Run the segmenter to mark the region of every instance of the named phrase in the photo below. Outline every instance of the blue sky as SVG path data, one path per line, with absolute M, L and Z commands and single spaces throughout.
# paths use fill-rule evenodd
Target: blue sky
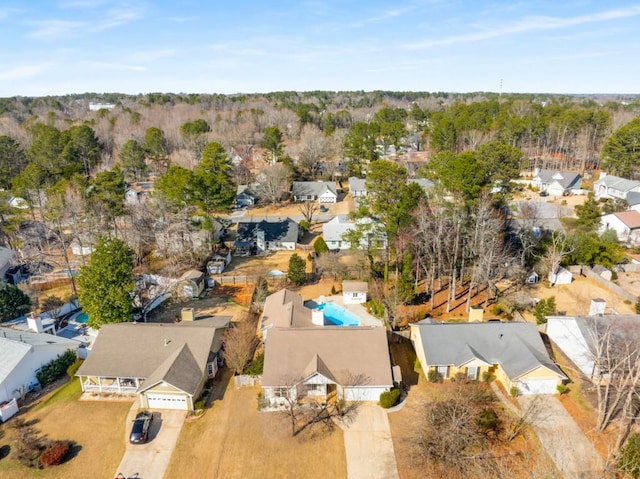
M 374 0 L 183 0 L 179 1 L 95 0 L 0 1 L 0 96 L 104 92 L 140 93 L 153 92 L 249 93 L 285 90 L 342 90 L 499 91 L 501 79 L 503 92 L 604 93 L 640 93 L 640 2 L 568 0 L 515 1 L 421 0 L 386 1 Z

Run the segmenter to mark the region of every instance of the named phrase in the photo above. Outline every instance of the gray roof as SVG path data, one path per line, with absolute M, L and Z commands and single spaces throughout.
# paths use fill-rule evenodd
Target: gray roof
M 47 333 L 37 333 L 28 329 L 18 330 L 6 327 L 0 327 L 0 337 L 11 341 L 23 343 L 34 346 L 39 346 L 48 344 L 59 343 L 68 344 L 70 348 L 76 348 L 79 344 L 78 342 L 73 340 Z
M 292 196 L 319 196 L 328 190 L 332 193 L 337 196 L 336 186 L 334 182 L 310 181 L 297 181 L 292 183 Z
M 359 191 L 366 191 L 365 180 L 366 179 L 354 177 L 350 177 L 348 180 L 349 184 L 349 188 L 350 192 Z
M 434 182 L 430 180 L 423 178 L 412 178 L 414 179 L 409 179 L 407 182 L 408 184 L 413 183 L 415 183 L 419 185 L 422 189 L 426 190 L 434 187 Z
M 631 207 L 640 204 L 640 192 L 636 192 L 632 191 L 627 193 L 626 199 L 628 206 Z
M 253 243 L 256 239 L 257 230 L 265 231 L 265 241 L 298 242 L 299 227 L 297 222 L 289 218 L 282 219 L 280 218 L 267 218 L 262 220 L 256 220 L 240 221 L 237 228 L 236 243 Z
M 206 367 L 210 352 L 219 350 L 221 345 L 222 325 L 228 325 L 230 317 L 215 317 L 176 324 L 154 323 L 120 323 L 103 325 L 87 358 L 77 372 L 76 376 L 96 376 L 144 378 L 145 382 L 140 391 L 164 381 L 191 395 L 195 394 L 199 385 L 206 374 Z
M 245 195 L 254 198 L 257 196 L 255 192 L 256 192 L 259 187 L 259 183 L 252 183 L 254 184 L 246 185 L 238 185 L 237 188 L 236 196 Z
M 540 169 L 536 177 L 540 178 L 541 182 L 549 184 L 556 181 L 565 189 L 571 188 L 581 181 L 582 178 L 579 174 L 571 172 L 565 172 L 557 170 Z
M 602 184 L 608 187 L 621 191 L 629 191 L 636 188 L 640 188 L 640 181 L 631 180 L 624 178 L 612 175 L 605 175 L 607 176 L 602 176 L 593 184 Z
M 343 292 L 368 292 L 368 283 L 364 281 L 345 280 L 342 283 Z
M 520 322 L 487 322 L 485 323 L 441 323 L 412 325 L 412 329 L 417 329 L 420 335 L 414 339 L 422 342 L 428 366 L 438 366 L 451 365 L 460 366 L 475 358 L 490 364 L 499 364 L 509 378 L 513 380 L 541 366 L 545 367 L 563 377 L 565 376 L 549 357 L 536 326 L 532 323 Z
M 347 232 L 353 229 L 357 226 L 354 222 L 350 221 L 348 215 L 338 215 L 322 225 L 323 233 L 323 237 L 325 241 L 342 241 L 342 236 Z
M 304 301 L 301 295 L 287 289 L 283 289 L 270 295 L 266 298 L 261 321 L 261 328 L 276 327 L 285 328 L 311 326 L 312 324 L 311 318 L 312 314 L 311 309 L 304 306 Z
M 317 328 L 275 328 L 270 331 L 265 347 L 264 367 L 262 381 L 262 386 L 273 387 L 293 385 L 314 374 L 318 373 L 343 386 L 353 385 L 389 387 L 393 385 L 389 352 L 385 328 L 348 327 L 319 327 Z

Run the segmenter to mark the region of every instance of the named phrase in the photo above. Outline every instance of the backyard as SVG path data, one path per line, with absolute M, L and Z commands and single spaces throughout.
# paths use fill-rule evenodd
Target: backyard
M 81 391 L 79 381 L 75 379 L 68 382 L 55 391 L 46 396 L 28 410 L 22 411 L 19 417 L 27 421 L 33 421 L 35 427 L 51 439 L 69 440 L 77 444 L 64 464 L 41 470 L 26 468 L 13 458 L 10 452 L 8 457 L 0 459 L 0 477 L 8 479 L 39 478 L 55 479 L 61 478 L 99 477 L 104 478 L 112 476 L 120 461 L 125 449 L 124 437 L 125 420 L 127 413 L 131 406 L 131 401 L 78 401 Z M 11 426 L 14 422 L 14 418 L 0 426 L 5 435 L 0 440 L 0 447 L 7 445 L 13 449 L 14 431 Z

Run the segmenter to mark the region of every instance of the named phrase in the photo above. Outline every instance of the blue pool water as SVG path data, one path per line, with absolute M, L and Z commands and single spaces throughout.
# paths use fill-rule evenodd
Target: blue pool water
M 318 305 L 317 308 L 323 310 L 325 320 L 334 325 L 343 326 L 359 326 L 360 322 L 359 318 L 354 314 L 330 302 Z

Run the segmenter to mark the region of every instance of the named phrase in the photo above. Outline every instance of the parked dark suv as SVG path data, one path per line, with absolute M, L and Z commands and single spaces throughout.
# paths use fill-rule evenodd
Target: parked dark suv
M 146 411 L 144 411 L 137 414 L 133 424 L 129 439 L 131 443 L 135 444 L 139 444 L 146 443 L 148 439 L 148 432 L 151 424 L 153 420 L 153 413 Z

